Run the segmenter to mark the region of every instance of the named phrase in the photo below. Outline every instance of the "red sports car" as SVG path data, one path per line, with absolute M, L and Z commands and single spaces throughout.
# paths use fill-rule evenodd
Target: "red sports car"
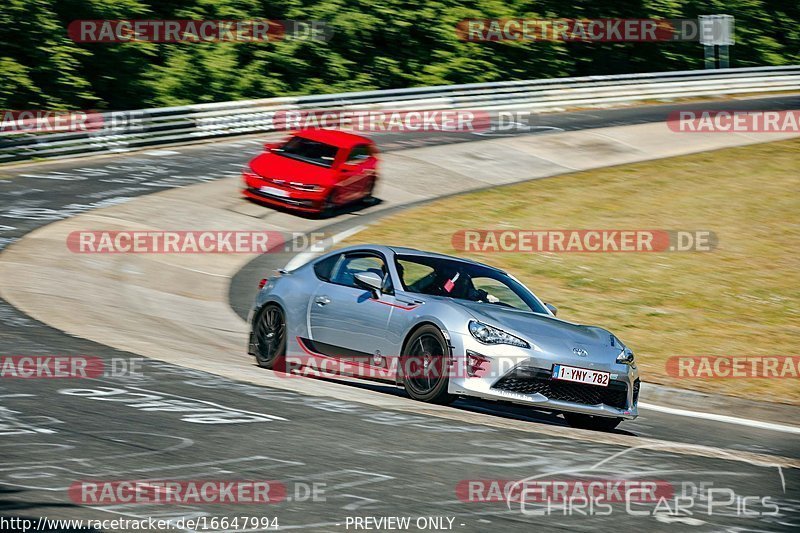
M 265 144 L 266 151 L 250 161 L 249 166 L 242 174 L 245 185 L 243 192 L 245 196 L 261 203 L 280 206 L 309 213 L 329 213 L 338 207 L 353 202 L 370 198 L 377 180 L 377 150 L 373 141 L 361 136 L 336 130 L 310 129 L 297 132 L 285 142 Z

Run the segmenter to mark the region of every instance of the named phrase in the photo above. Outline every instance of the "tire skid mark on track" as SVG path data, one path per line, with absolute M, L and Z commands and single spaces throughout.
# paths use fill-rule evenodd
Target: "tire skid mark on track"
M 536 424 L 505 419 L 494 416 L 457 410 L 425 410 L 407 409 L 403 407 L 393 407 L 397 410 L 419 413 L 455 421 L 468 421 L 500 429 L 510 429 L 593 443 L 600 443 L 629 448 L 645 448 L 683 455 L 729 460 L 751 464 L 759 464 L 789 468 L 800 468 L 800 458 L 783 457 L 693 444 L 634 436 Z

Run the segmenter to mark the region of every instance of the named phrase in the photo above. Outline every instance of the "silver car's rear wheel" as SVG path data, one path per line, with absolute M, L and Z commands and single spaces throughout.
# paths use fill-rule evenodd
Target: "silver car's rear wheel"
M 272 304 L 267 304 L 261 313 L 255 327 L 254 335 L 256 360 L 261 367 L 277 370 L 284 360 L 286 345 L 286 327 L 285 316 L 282 309 L 278 305 Z
M 426 325 L 415 331 L 406 344 L 401 361 L 401 367 L 404 386 L 409 396 L 417 400 L 433 403 L 444 404 L 452 402 L 456 397 L 447 392 L 449 381 L 448 371 L 450 358 L 446 340 L 441 332 L 436 326 Z

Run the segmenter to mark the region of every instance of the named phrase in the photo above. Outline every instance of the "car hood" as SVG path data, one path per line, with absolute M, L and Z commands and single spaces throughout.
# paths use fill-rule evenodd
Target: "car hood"
M 477 320 L 522 337 L 546 352 L 573 356 L 573 348 L 584 348 L 592 359 L 605 360 L 616 357 L 621 351 L 619 345 L 611 346 L 609 331 L 599 327 L 575 324 L 553 317 L 514 310 L 487 303 L 451 300 L 466 310 Z
M 301 161 L 269 152 L 264 152 L 250 161 L 250 167 L 257 175 L 270 179 L 292 181 L 312 185 L 329 185 L 333 174 L 333 169 Z

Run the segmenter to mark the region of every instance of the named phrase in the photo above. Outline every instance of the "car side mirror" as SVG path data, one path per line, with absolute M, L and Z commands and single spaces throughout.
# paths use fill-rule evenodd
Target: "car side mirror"
M 381 291 L 383 281 L 380 275 L 373 272 L 362 272 L 354 274 L 354 280 L 357 286 L 367 290 L 370 290 L 376 298 Z
M 358 169 L 358 165 L 350 163 L 343 163 L 340 168 L 340 171 L 345 172 L 355 171 Z
M 547 303 L 545 303 L 545 305 L 550 312 L 555 316 L 557 315 L 557 308 L 551 304 Z

